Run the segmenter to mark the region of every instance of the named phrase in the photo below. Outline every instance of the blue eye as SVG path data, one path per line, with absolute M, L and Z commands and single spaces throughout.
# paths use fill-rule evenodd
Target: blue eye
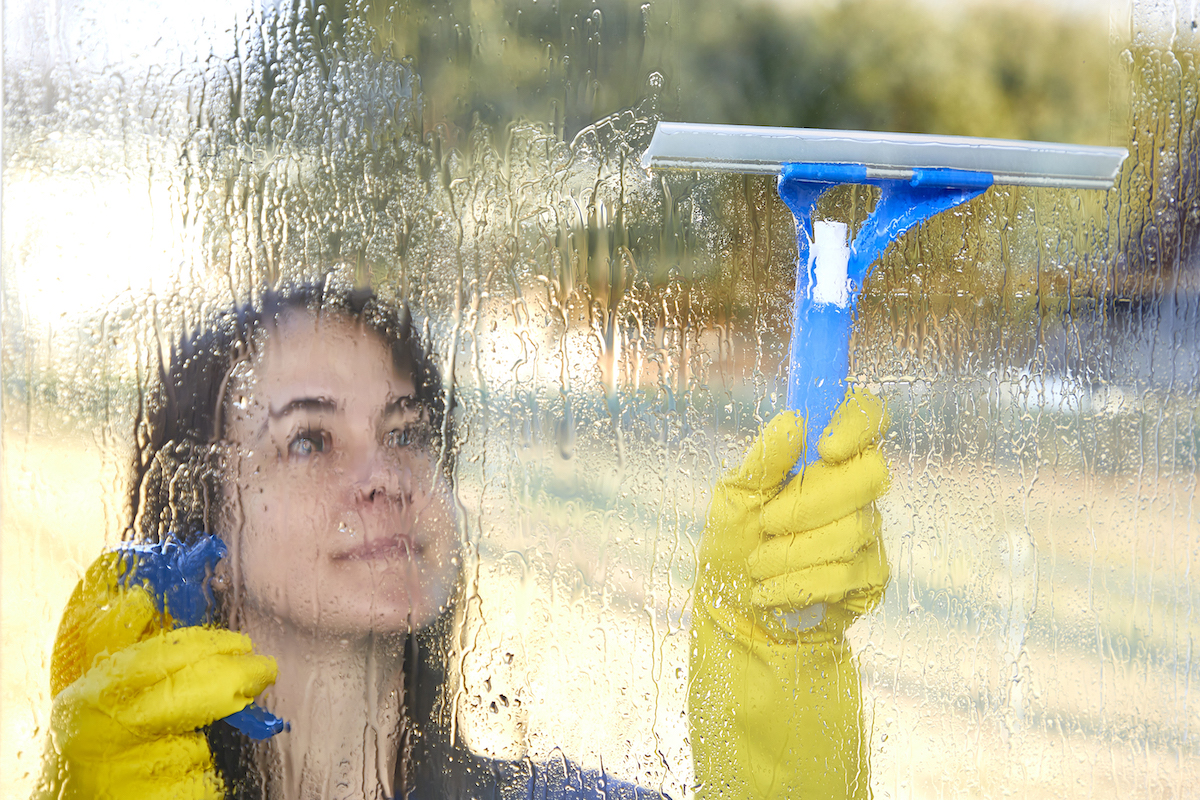
M 399 449 L 413 447 L 427 447 L 432 439 L 432 433 L 426 424 L 418 422 L 390 430 L 384 435 L 383 442 L 385 447 Z
M 304 458 L 327 451 L 331 443 L 331 437 L 327 432 L 319 430 L 303 430 L 296 434 L 289 443 L 288 448 L 289 455 Z
M 409 446 L 415 442 L 415 436 L 412 427 L 389 430 L 384 439 L 384 443 L 386 447 L 393 448 L 401 448 Z

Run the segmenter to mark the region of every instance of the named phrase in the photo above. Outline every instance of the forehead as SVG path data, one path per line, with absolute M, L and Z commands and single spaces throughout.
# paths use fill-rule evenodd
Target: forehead
M 251 392 L 265 394 L 269 400 L 285 394 L 300 392 L 327 397 L 344 404 L 359 399 L 375 403 L 416 393 L 410 372 L 397 370 L 389 346 L 380 335 L 357 320 L 336 314 L 314 314 L 303 311 L 290 311 L 265 330 L 265 336 L 255 354 L 234 377 Z

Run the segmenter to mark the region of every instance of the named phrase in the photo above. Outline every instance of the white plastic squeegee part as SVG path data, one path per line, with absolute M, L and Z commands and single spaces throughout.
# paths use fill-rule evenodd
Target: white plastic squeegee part
M 1111 189 L 1127 153 L 1127 149 L 1057 143 L 916 134 L 660 122 L 642 159 L 643 169 L 713 170 L 757 174 L 779 174 L 783 164 L 791 162 L 865 164 L 868 178 L 909 179 L 914 168 L 948 168 L 992 173 L 995 184 L 1094 189 Z
M 831 304 L 844 309 L 850 301 L 850 291 L 848 276 L 848 264 L 850 253 L 848 238 L 848 224 L 836 221 L 817 220 L 813 222 L 814 238 L 810 245 L 808 265 L 812 283 L 810 290 L 812 299 L 817 304 Z

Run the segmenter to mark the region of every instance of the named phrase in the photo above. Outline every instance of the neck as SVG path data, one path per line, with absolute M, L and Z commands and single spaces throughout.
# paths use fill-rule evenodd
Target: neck
M 289 723 L 291 728 L 272 738 L 267 750 L 268 799 L 273 800 L 305 800 L 313 798 L 384 800 L 395 796 L 394 777 L 404 715 L 403 637 L 371 634 L 341 637 L 315 633 L 245 608 L 239 626 L 255 643 L 257 651 L 276 657 L 279 669 L 278 681 L 263 694 L 262 704 Z

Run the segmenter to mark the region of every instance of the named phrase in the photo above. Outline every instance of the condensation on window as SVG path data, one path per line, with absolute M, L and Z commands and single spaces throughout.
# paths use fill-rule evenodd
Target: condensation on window
M 336 278 L 408 307 L 442 374 L 455 432 L 452 480 L 461 572 L 446 714 L 465 747 L 487 759 L 546 763 L 560 757 L 678 798 L 692 795 L 694 778 L 687 715 L 689 628 L 699 540 L 713 486 L 767 420 L 783 409 L 796 256 L 794 222 L 767 177 L 645 172 L 638 162 L 658 119 L 876 128 L 1076 140 L 1130 147 L 1117 187 L 1109 193 L 1005 187 L 931 221 L 890 248 L 865 287 L 851 349 L 850 380 L 886 398 L 891 488 L 879 503 L 892 578 L 881 606 L 849 629 L 862 679 L 872 787 L 878 797 L 1186 795 L 1200 779 L 1194 661 L 1200 389 L 1200 48 L 1194 11 L 1135 1 L 1128 25 L 1065 9 L 1080 31 L 1099 23 L 1101 72 L 1071 79 L 1106 93 L 1094 120 L 1073 90 L 1048 81 L 1034 115 L 975 90 L 978 64 L 961 67 L 965 112 L 943 64 L 900 49 L 895 73 L 927 87 L 905 103 L 880 73 L 861 74 L 808 38 L 790 89 L 734 57 L 761 48 L 734 34 L 802 23 L 839 30 L 881 4 L 833 3 L 814 11 L 742 5 L 726 27 L 720 4 L 549 1 L 226 5 L 43 3 L 6 3 L 3 211 L 3 536 L 0 767 L 11 798 L 33 791 L 50 722 L 49 662 L 59 615 L 74 585 L 99 552 L 129 536 L 129 472 L 146 395 L 179 338 L 208 315 L 276 284 Z M 818 215 L 860 225 L 878 197 L 870 188 L 848 186 L 823 200 Z M 899 3 L 886 18 L 917 26 L 929 9 Z M 1039 72 L 994 64 L 1008 90 Z M 871 27 L 862 37 L 900 42 Z

